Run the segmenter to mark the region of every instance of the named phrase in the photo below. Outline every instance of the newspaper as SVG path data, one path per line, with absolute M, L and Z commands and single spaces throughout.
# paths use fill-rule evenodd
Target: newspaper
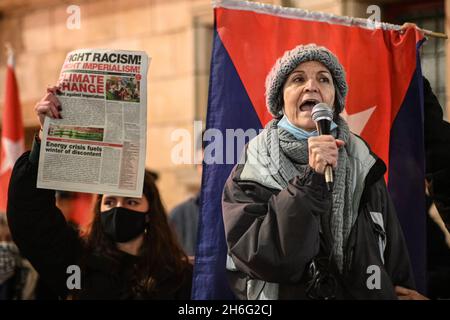
M 40 153 L 37 187 L 49 189 L 106 194 L 112 194 L 120 196 L 138 197 L 142 196 L 146 152 L 147 92 L 147 74 L 149 59 L 144 51 L 134 51 L 91 49 L 81 49 L 70 52 L 67 56 L 61 71 L 58 83 L 61 92 L 58 96 L 62 106 L 61 119 L 45 118 Z

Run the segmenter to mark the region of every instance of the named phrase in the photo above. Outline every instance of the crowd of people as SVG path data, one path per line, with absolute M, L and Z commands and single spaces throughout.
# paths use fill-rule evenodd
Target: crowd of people
M 223 214 L 228 250 L 227 268 L 231 287 L 238 299 L 425 299 L 427 294 L 416 291 L 407 248 L 384 178 L 386 167 L 361 138 L 352 133 L 342 115 L 348 90 L 344 68 L 334 54 L 325 47 L 310 44 L 298 46 L 284 53 L 273 66 L 266 79 L 266 104 L 273 117 L 262 132 L 245 147 L 245 162 L 235 166 L 225 185 L 223 193 Z M 170 214 L 166 213 L 156 183 L 157 175 L 149 171 L 145 173 L 143 195 L 139 198 L 124 197 L 108 194 L 98 195 L 90 228 L 84 235 L 64 217 L 63 205 L 57 203 L 56 191 L 36 188 L 41 132 L 36 135 L 32 148 L 17 160 L 10 180 L 7 216 L 0 215 L 0 299 L 190 299 L 199 210 L 199 195 L 176 207 Z M 430 203 L 434 202 L 446 228 L 450 228 L 450 124 L 443 120 L 442 109 L 424 77 L 426 174 Z M 442 283 L 449 280 L 449 259 L 430 259 L 429 298 L 449 298 L 450 285 L 442 288 Z M 61 105 L 56 95 L 57 87 L 51 87 L 34 108 L 42 127 L 45 117 L 60 118 Z M 319 103 L 324 103 L 330 107 L 332 121 L 330 134 L 319 136 L 311 116 L 312 108 Z M 366 284 L 366 268 L 371 265 L 381 266 L 381 290 L 370 290 Z M 80 286 L 69 288 L 67 284 L 69 266 L 79 266 L 81 273 Z M 323 178 L 327 167 L 333 167 L 335 187 L 330 191 Z M 438 235 L 429 244 L 429 253 L 446 239 L 430 225 L 430 234 Z M 271 168 L 271 143 L 275 143 L 280 157 L 279 168 Z M 449 248 L 444 246 L 440 256 L 449 257 Z

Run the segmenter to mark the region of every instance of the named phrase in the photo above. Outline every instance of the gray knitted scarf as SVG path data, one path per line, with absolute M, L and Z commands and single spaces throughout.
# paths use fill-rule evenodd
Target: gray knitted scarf
M 344 259 L 343 250 L 356 216 L 352 209 L 352 194 L 351 190 L 352 182 L 352 178 L 351 169 L 346 148 L 340 148 L 338 158 L 338 165 L 334 172 L 334 185 L 332 193 L 332 211 L 324 214 L 321 218 L 321 227 L 330 229 L 333 242 L 332 252 L 338 268 L 342 272 Z M 300 175 L 308 169 L 308 140 L 297 140 L 293 135 L 284 129 L 277 126 L 279 120 L 271 120 L 263 131 L 266 148 L 263 152 L 270 157 L 271 150 L 277 150 L 280 164 L 271 172 L 277 172 L 271 176 L 283 189 L 287 187 L 289 181 L 296 176 Z M 349 129 L 347 123 L 340 116 L 335 122 L 338 127 L 334 134 L 335 138 L 340 139 L 347 143 L 349 139 Z M 278 145 L 278 148 L 272 149 Z M 272 161 L 272 166 L 275 165 Z

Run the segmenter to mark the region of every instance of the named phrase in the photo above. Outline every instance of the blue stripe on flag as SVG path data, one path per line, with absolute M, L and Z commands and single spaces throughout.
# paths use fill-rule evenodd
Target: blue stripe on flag
M 227 250 L 222 216 L 221 201 L 223 187 L 232 169 L 235 164 L 204 164 L 203 169 L 200 211 L 192 294 L 192 299 L 230 299 L 234 297 L 228 285 L 225 268 Z M 252 128 L 257 130 L 261 128 L 261 124 L 235 68 L 217 32 L 215 30 L 212 57 L 206 129 L 218 129 L 223 137 L 226 137 L 226 129 L 241 129 L 246 130 Z M 213 155 L 217 158 L 222 158 L 224 163 L 226 159 L 225 149 L 226 145 L 225 140 L 221 149 Z M 232 151 L 236 160 L 240 151 L 235 146 Z M 208 162 L 207 155 L 208 145 L 206 145 L 204 162 Z M 217 141 L 213 140 L 209 142 L 217 145 Z
M 419 48 L 423 42 L 418 42 L 417 47 L 417 66 L 404 100 L 391 129 L 390 148 L 389 182 L 388 187 L 393 201 L 405 236 L 414 273 L 417 289 L 421 292 L 425 292 L 426 284 L 426 227 L 425 194 L 424 186 L 425 182 L 423 111 L 423 80 L 420 65 Z

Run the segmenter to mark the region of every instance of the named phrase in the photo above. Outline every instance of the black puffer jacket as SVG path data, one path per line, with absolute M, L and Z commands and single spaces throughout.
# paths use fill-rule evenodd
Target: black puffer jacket
M 113 261 L 99 253 L 90 253 L 86 250 L 82 240 L 76 231 L 67 224 L 61 212 L 55 205 L 55 195 L 53 190 L 41 189 L 36 188 L 38 155 L 39 149 L 35 144 L 31 152 L 24 153 L 17 161 L 14 167 L 10 182 L 8 198 L 8 220 L 13 239 L 22 253 L 33 265 L 46 285 L 54 291 L 60 298 L 64 299 L 69 295 L 79 299 L 190 299 L 192 276 L 192 268 L 187 265 L 182 283 L 175 283 L 169 270 L 164 274 L 158 275 L 158 293 L 136 293 L 131 289 L 134 267 L 140 258 L 125 253 L 121 254 L 117 261 Z M 67 268 L 71 265 L 81 266 L 81 290 L 69 292 L 67 285 L 68 277 L 75 273 L 67 273 Z
M 424 85 L 424 132 L 426 157 L 425 161 L 426 167 L 426 177 L 429 183 L 429 189 L 430 195 L 436 206 L 448 230 L 450 231 L 450 124 L 443 119 L 443 112 L 438 100 L 434 94 L 428 80 L 423 77 Z
M 320 216 L 331 208 L 331 195 L 327 192 L 323 176 L 310 170 L 303 176 L 298 176 L 291 180 L 286 188 L 280 191 L 258 183 L 258 176 L 253 179 L 243 178 L 244 164 L 236 165 L 226 183 L 223 195 L 223 206 L 224 222 L 229 253 L 227 267 L 232 287 L 237 296 L 242 299 L 261 299 L 265 298 L 292 299 L 304 299 L 322 297 L 341 299 L 397 299 L 394 289 L 395 284 L 414 289 L 414 282 L 408 254 L 401 228 L 386 188 L 383 176 L 386 169 L 382 161 L 373 155 L 372 165 L 365 178 L 357 216 L 344 251 L 344 269 L 342 275 L 338 272 L 333 259 L 329 264 L 330 240 L 320 231 Z M 318 279 L 312 271 L 312 262 L 321 270 L 323 287 L 318 291 L 306 289 Z M 360 139 L 354 135 L 352 139 Z

